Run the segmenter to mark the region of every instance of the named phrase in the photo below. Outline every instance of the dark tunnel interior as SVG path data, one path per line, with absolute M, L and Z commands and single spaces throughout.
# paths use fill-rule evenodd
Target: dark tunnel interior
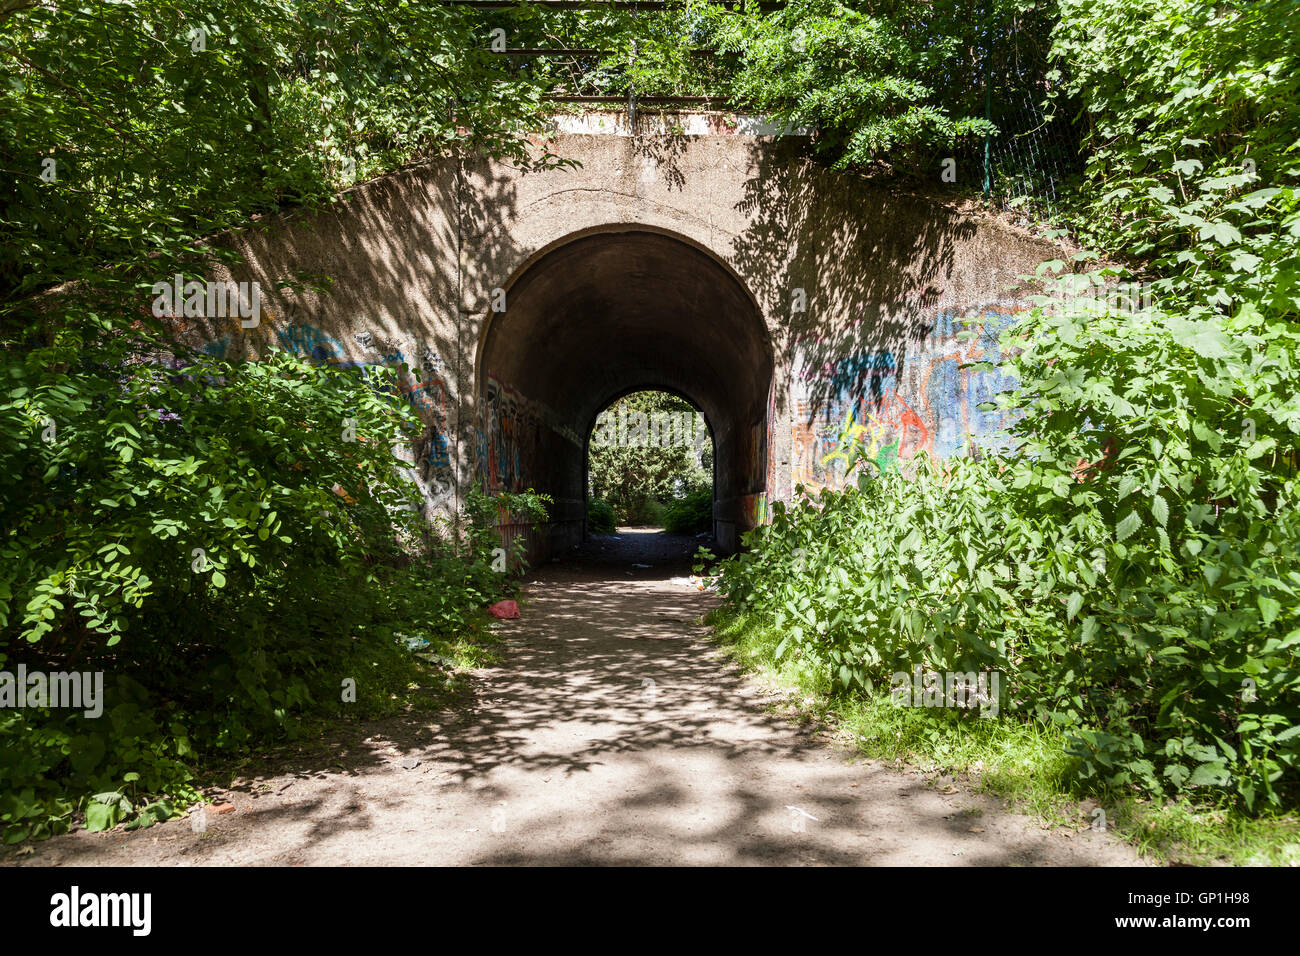
M 587 439 L 599 413 L 620 396 L 637 389 L 660 389 L 680 394 L 701 409 L 713 433 L 715 461 L 714 531 L 722 551 L 735 550 L 738 533 L 748 527 L 746 499 L 765 491 L 769 394 L 773 372 L 772 349 L 764 321 L 751 296 L 727 268 L 685 240 L 641 228 L 585 235 L 542 254 L 519 274 L 506 292 L 506 309 L 491 316 L 479 359 L 480 402 L 495 451 L 487 484 L 517 490 L 530 487 L 553 496 L 552 521 L 541 537 L 544 553 L 579 543 L 584 533 Z

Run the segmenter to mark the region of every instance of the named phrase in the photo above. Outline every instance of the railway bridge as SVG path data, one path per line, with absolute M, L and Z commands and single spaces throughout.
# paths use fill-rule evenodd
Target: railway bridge
M 999 332 L 1027 302 L 1016 279 L 1061 253 L 1058 247 L 964 201 L 936 172 L 933 189 L 909 194 L 810 162 L 806 138 L 772 129 L 759 119 L 723 113 L 640 116 L 634 133 L 622 113 L 560 117 L 532 145 L 568 162 L 545 170 L 478 158 L 429 161 L 358 186 L 328 209 L 271 218 L 227 238 L 246 259 L 225 281 L 257 281 L 263 290 L 261 321 L 210 323 L 202 330 L 206 350 L 250 358 L 274 345 L 342 365 L 405 365 L 400 386 L 428 426 L 412 453 L 426 510 L 454 511 L 470 487 L 548 492 L 556 502 L 548 525 L 528 529 L 538 554 L 577 542 L 584 535 L 587 446 L 597 415 L 619 396 L 636 390 L 659 389 L 680 394 L 703 412 L 715 446 L 715 536 L 725 551 L 798 486 L 837 487 L 845 481 L 845 442 L 855 441 L 883 468 L 925 452 L 940 458 L 999 440 L 1000 415 L 978 408 L 1009 381 L 997 368 Z M 333 276 L 331 291 L 270 292 L 277 280 L 301 272 Z M 990 371 L 962 367 L 981 359 L 996 363 Z

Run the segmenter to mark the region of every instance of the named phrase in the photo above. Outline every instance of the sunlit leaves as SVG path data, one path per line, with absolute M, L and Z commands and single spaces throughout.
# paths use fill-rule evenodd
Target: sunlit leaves
M 816 145 L 838 167 L 867 167 L 880 162 L 915 173 L 941 150 L 951 151 L 960 141 L 994 131 L 992 124 L 978 114 L 965 73 L 977 68 L 969 59 L 985 38 L 956 4 L 940 3 L 904 11 L 867 9 L 830 0 L 798 0 L 772 14 L 752 13 L 720 20 L 714 36 L 718 49 L 739 59 L 732 92 L 739 105 L 773 114 L 783 126 L 817 129 Z M 1008 14 L 1000 3 L 992 16 L 1001 22 Z

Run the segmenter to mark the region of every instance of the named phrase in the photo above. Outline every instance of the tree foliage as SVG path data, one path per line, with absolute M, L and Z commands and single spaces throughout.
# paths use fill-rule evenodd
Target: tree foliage
M 407 163 L 468 151 L 527 159 L 524 131 L 538 126 L 541 81 L 513 75 L 489 47 L 488 23 L 510 17 L 424 2 L 244 0 L 144 0 L 71 5 L 44 1 L 7 7 L 0 24 L 0 331 L 0 467 L 0 667 L 106 674 L 104 715 L 97 720 L 44 707 L 7 711 L 0 723 L 0 827 L 8 841 L 63 830 L 80 811 L 92 826 L 110 826 L 157 794 L 191 799 L 194 764 L 292 734 L 317 717 L 383 713 L 422 679 L 401 641 L 448 648 L 507 579 L 491 525 L 500 509 L 537 516 L 544 503 L 531 494 L 471 506 L 467 535 L 428 533 L 407 466 L 394 449 L 411 441 L 419 423 L 386 375 L 361 376 L 277 352 L 257 362 L 226 362 L 178 344 L 149 308 L 151 284 L 175 275 L 204 278 L 220 254 L 210 237 L 267 212 L 330 201 L 342 188 Z M 340 681 L 356 681 L 356 707 L 340 706 Z M 276 276 L 283 285 L 328 284 L 328 277 Z
M 789 630 L 783 652 L 804 654 L 844 691 L 863 692 L 917 666 L 939 672 L 1002 671 L 1008 712 L 1059 724 L 1069 732 L 1079 781 L 1148 793 L 1229 793 L 1249 809 L 1293 806 L 1300 777 L 1300 507 L 1300 336 L 1297 276 L 1300 109 L 1295 94 L 1293 6 L 1285 3 L 1144 5 L 1131 0 L 1065 0 L 1054 36 L 1062 89 L 1084 104 L 1090 181 L 1070 205 L 1073 227 L 1100 248 L 1039 267 L 1049 292 L 1003 338 L 1019 388 L 997 399 L 1015 423 L 1016 454 L 983 460 L 917 461 L 913 475 L 862 472 L 857 489 L 775 507 L 773 524 L 751 535 L 752 552 L 722 567 L 723 590 Z M 1116 307 L 1118 280 L 1148 283 L 1130 307 Z M 1123 265 L 1089 266 L 1103 255 Z
M 153 257 L 192 254 L 196 239 L 286 204 L 329 200 L 339 189 L 422 157 L 469 150 L 525 158 L 524 130 L 538 125 L 538 85 L 508 75 L 505 62 L 491 51 L 486 21 L 470 10 L 431 2 L 374 3 L 367 0 L 218 0 L 200 5 L 184 0 L 123 0 L 96 4 L 37 3 L 0 21 L 0 60 L 7 80 L 0 88 L 0 160 L 6 172 L 0 186 L 0 274 L 7 299 L 59 282 L 94 278 L 105 261 L 121 267 Z M 164 275 L 171 262 L 160 262 L 154 271 Z M 42 178 L 52 160 L 55 179 Z
M 702 416 L 687 401 L 665 392 L 635 392 L 616 401 L 598 419 L 589 447 L 589 480 L 591 496 L 612 506 L 617 521 L 628 523 L 659 522 L 663 504 L 703 488 L 712 493 L 712 445 Z

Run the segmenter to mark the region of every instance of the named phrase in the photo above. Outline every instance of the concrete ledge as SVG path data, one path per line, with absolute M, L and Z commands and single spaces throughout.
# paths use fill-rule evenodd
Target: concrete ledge
M 575 135 L 650 136 L 707 136 L 730 135 L 750 137 L 810 137 L 811 131 L 805 128 L 780 125 L 765 116 L 712 111 L 694 112 L 638 111 L 635 131 L 629 124 L 627 111 L 585 112 L 581 114 L 557 114 L 551 121 L 551 127 L 547 132 L 553 135 Z

